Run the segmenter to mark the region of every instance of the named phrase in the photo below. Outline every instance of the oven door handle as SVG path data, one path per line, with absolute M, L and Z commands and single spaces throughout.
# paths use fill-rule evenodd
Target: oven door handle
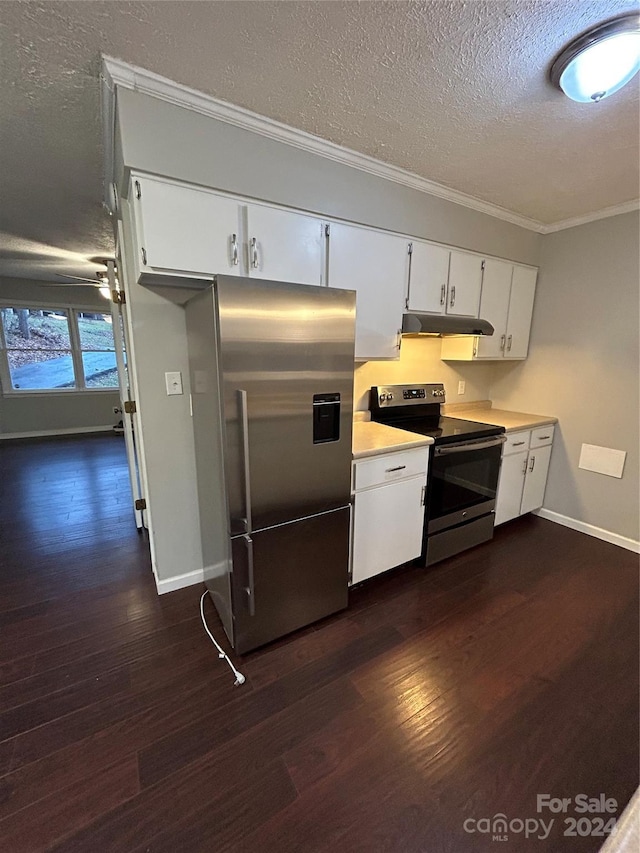
M 486 440 L 470 441 L 462 443 L 435 448 L 435 454 L 439 456 L 471 451 L 481 450 L 500 445 L 506 442 L 507 439 L 505 435 L 497 436 Z

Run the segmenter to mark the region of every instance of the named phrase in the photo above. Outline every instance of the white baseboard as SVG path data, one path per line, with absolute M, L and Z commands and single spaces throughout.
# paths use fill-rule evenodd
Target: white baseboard
M 46 437 L 65 435 L 81 434 L 99 432 L 113 432 L 113 424 L 100 426 L 67 428 L 63 429 L 46 430 L 22 432 L 6 433 L 0 433 L 0 440 Z
M 640 542 L 604 529 L 544 508 L 541 508 L 533 513 L 540 517 L 618 546 L 636 553 L 640 553 Z
M 158 594 L 161 595 L 167 593 L 186 587 L 204 582 L 204 573 L 203 569 L 196 570 L 172 577 L 164 580 L 159 580 L 156 576 L 156 583 Z

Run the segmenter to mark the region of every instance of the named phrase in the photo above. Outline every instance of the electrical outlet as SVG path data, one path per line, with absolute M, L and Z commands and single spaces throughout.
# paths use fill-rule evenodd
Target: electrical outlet
M 465 393 L 466 382 L 463 380 L 459 380 L 458 385 L 458 395 L 464 395 Z

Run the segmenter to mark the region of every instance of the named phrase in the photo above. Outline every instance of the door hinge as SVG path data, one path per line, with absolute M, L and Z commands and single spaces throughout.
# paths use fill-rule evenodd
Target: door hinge
M 124 401 L 124 412 L 128 414 L 135 414 L 137 411 L 136 401 L 132 400 L 130 401 Z
M 121 305 L 126 304 L 126 297 L 124 291 L 120 290 L 113 289 L 111 292 L 113 304 Z
M 141 187 L 140 182 L 136 180 L 134 185 L 135 187 L 135 194 L 137 199 L 141 199 Z
M 147 508 L 146 499 L 142 498 L 136 500 L 134 505 L 136 510 L 140 510 L 139 511 L 148 509 Z
M 324 229 L 325 236 L 328 237 L 330 236 L 330 224 L 326 223 L 328 224 L 325 224 Z

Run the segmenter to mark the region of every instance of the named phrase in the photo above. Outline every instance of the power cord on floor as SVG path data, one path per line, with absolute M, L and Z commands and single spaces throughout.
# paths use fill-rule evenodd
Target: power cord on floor
M 207 589 L 202 595 L 200 601 L 200 610 L 202 622 L 205 630 L 211 640 L 218 650 L 218 655 L 219 659 L 225 659 L 231 669 L 236 677 L 234 684 L 234 686 L 239 686 L 245 683 L 246 679 L 244 675 L 237 670 L 228 656 L 217 642 L 207 625 L 204 613 L 204 601 L 205 597 L 208 593 Z

